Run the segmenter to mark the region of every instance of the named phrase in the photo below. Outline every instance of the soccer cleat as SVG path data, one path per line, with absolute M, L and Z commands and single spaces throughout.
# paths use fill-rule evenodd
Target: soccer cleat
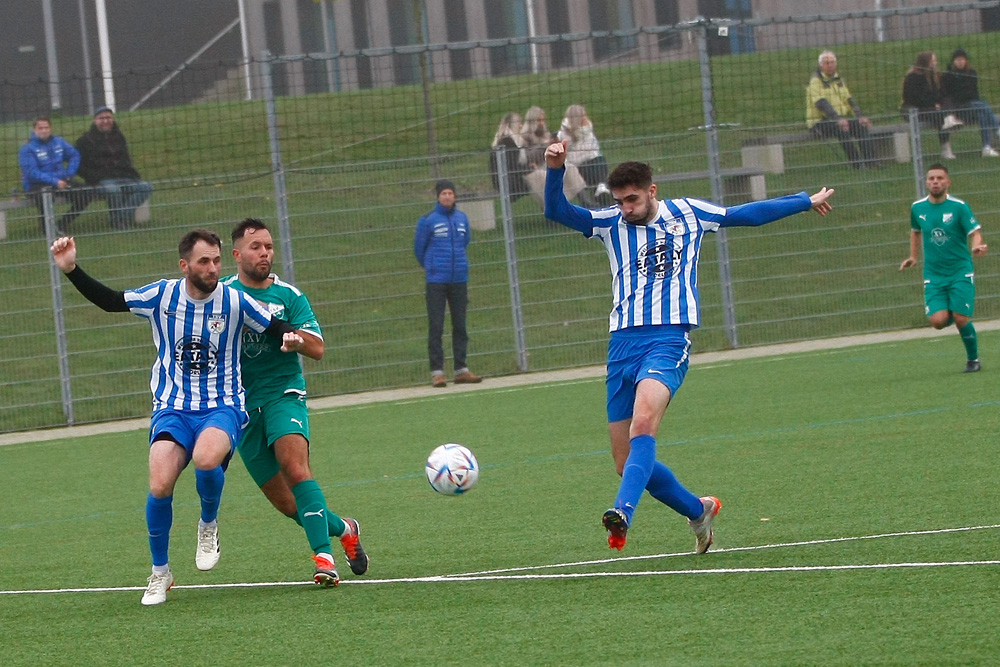
M 325 587 L 336 587 L 340 581 L 332 555 L 324 553 L 320 553 L 312 557 L 316 565 L 316 570 L 314 576 L 314 582 L 318 585 Z
M 162 604 L 166 601 L 166 592 L 173 586 L 174 580 L 172 573 L 169 569 L 163 573 L 153 572 L 148 579 L 148 584 L 140 603 L 145 606 L 150 606 Z
M 712 523 L 722 506 L 721 501 L 717 497 L 710 496 L 700 498 L 704 509 L 702 516 L 695 520 L 689 520 L 689 524 L 696 536 L 696 554 L 703 554 L 708 551 L 713 542 L 714 533 L 712 529 Z
M 475 375 L 466 369 L 466 371 L 456 374 L 453 381 L 457 384 L 470 384 L 482 382 L 483 377 Z
M 432 387 L 437 388 L 442 388 L 448 386 L 444 374 L 434 374 L 432 377 Z
M 369 563 L 369 559 L 365 551 L 360 542 L 360 527 L 358 522 L 352 518 L 344 518 L 343 521 L 350 526 L 350 532 L 346 531 L 340 538 L 340 542 L 343 548 L 351 570 L 356 575 L 362 575 L 367 571 Z
M 196 566 L 200 571 L 208 571 L 213 569 L 218 562 L 221 556 L 218 532 L 218 524 L 204 525 L 199 520 L 198 536 L 196 552 Z
M 601 182 L 602 183 L 598 183 L 595 189 L 595 195 L 599 197 L 602 195 L 610 195 L 611 193 L 609 189 L 605 183 Z
M 941 158 L 947 160 L 953 160 L 957 158 L 951 146 L 950 142 L 946 142 L 941 145 Z
M 977 360 L 971 360 L 973 361 L 968 361 L 963 372 L 966 373 L 970 373 L 977 372 L 981 370 L 981 363 Z
M 988 145 L 983 147 L 982 152 L 982 157 L 986 158 L 989 157 L 1000 157 L 1000 152 Z
M 964 125 L 964 122 L 958 118 L 955 114 L 948 114 L 944 119 L 942 123 L 941 130 L 946 131 Z
M 609 532 L 608 539 L 609 548 L 618 550 L 622 550 L 626 543 L 626 536 L 629 526 L 628 520 L 624 512 L 617 508 L 611 508 L 604 513 L 602 521 L 604 527 Z

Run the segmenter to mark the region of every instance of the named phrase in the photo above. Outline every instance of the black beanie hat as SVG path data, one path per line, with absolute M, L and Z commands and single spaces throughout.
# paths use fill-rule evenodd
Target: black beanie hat
M 953 53 L 951 58 L 951 62 L 952 61 L 959 57 L 964 57 L 968 60 L 968 55 L 966 51 L 962 48 L 957 48 Z
M 456 192 L 454 184 L 449 180 L 443 179 L 436 182 L 435 187 L 436 192 L 436 196 L 440 196 L 441 192 L 447 189 L 451 189 L 453 192 Z

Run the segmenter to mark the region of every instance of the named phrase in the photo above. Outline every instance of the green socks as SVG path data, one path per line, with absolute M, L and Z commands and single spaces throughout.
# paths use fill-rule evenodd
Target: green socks
M 958 330 L 967 353 L 967 360 L 973 361 L 978 359 L 978 349 L 977 334 L 972 321 L 969 321 L 966 325 Z
M 341 518 L 328 510 L 323 493 L 315 480 L 304 480 L 291 489 L 295 498 L 298 511 L 298 521 L 305 531 L 311 548 L 316 553 L 331 553 L 331 547 L 330 536 L 343 534 L 345 526 Z

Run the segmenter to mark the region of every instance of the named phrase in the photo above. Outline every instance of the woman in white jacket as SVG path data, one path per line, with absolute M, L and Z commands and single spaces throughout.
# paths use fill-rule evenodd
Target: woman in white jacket
M 611 195 L 606 183 L 608 175 L 608 163 L 601 153 L 599 143 L 593 131 L 593 125 L 587 114 L 585 106 L 574 104 L 567 108 L 558 133 L 558 139 L 567 143 L 567 162 L 576 165 L 587 184 L 593 191 L 595 196 Z

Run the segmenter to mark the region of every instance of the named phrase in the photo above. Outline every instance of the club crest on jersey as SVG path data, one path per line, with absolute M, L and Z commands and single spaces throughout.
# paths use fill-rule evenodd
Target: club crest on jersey
M 936 228 L 931 231 L 931 241 L 934 245 L 941 246 L 945 245 L 948 241 L 948 236 L 941 228 Z
M 195 336 L 190 339 L 186 339 L 177 343 L 174 349 L 174 357 L 177 364 L 187 373 L 194 376 L 198 376 L 209 373 L 216 368 L 218 360 L 218 350 L 211 341 Z
M 683 236 L 686 230 L 685 225 L 681 222 L 675 219 L 666 225 L 665 228 L 665 232 L 673 236 Z
M 207 327 L 210 332 L 214 334 L 221 334 L 226 328 L 226 317 L 221 315 L 214 316 L 210 316 L 207 320 Z
M 950 223 L 951 222 L 953 218 L 953 214 L 951 213 L 944 213 L 942 218 L 942 222 L 946 224 Z
M 267 303 L 266 306 L 268 311 L 272 316 L 276 318 L 281 319 L 285 309 L 283 304 L 277 303 Z
M 677 271 L 680 265 L 678 261 L 681 250 L 675 248 L 665 240 L 660 239 L 653 242 L 640 249 L 637 255 L 638 271 L 644 276 L 656 278 L 662 278 Z

